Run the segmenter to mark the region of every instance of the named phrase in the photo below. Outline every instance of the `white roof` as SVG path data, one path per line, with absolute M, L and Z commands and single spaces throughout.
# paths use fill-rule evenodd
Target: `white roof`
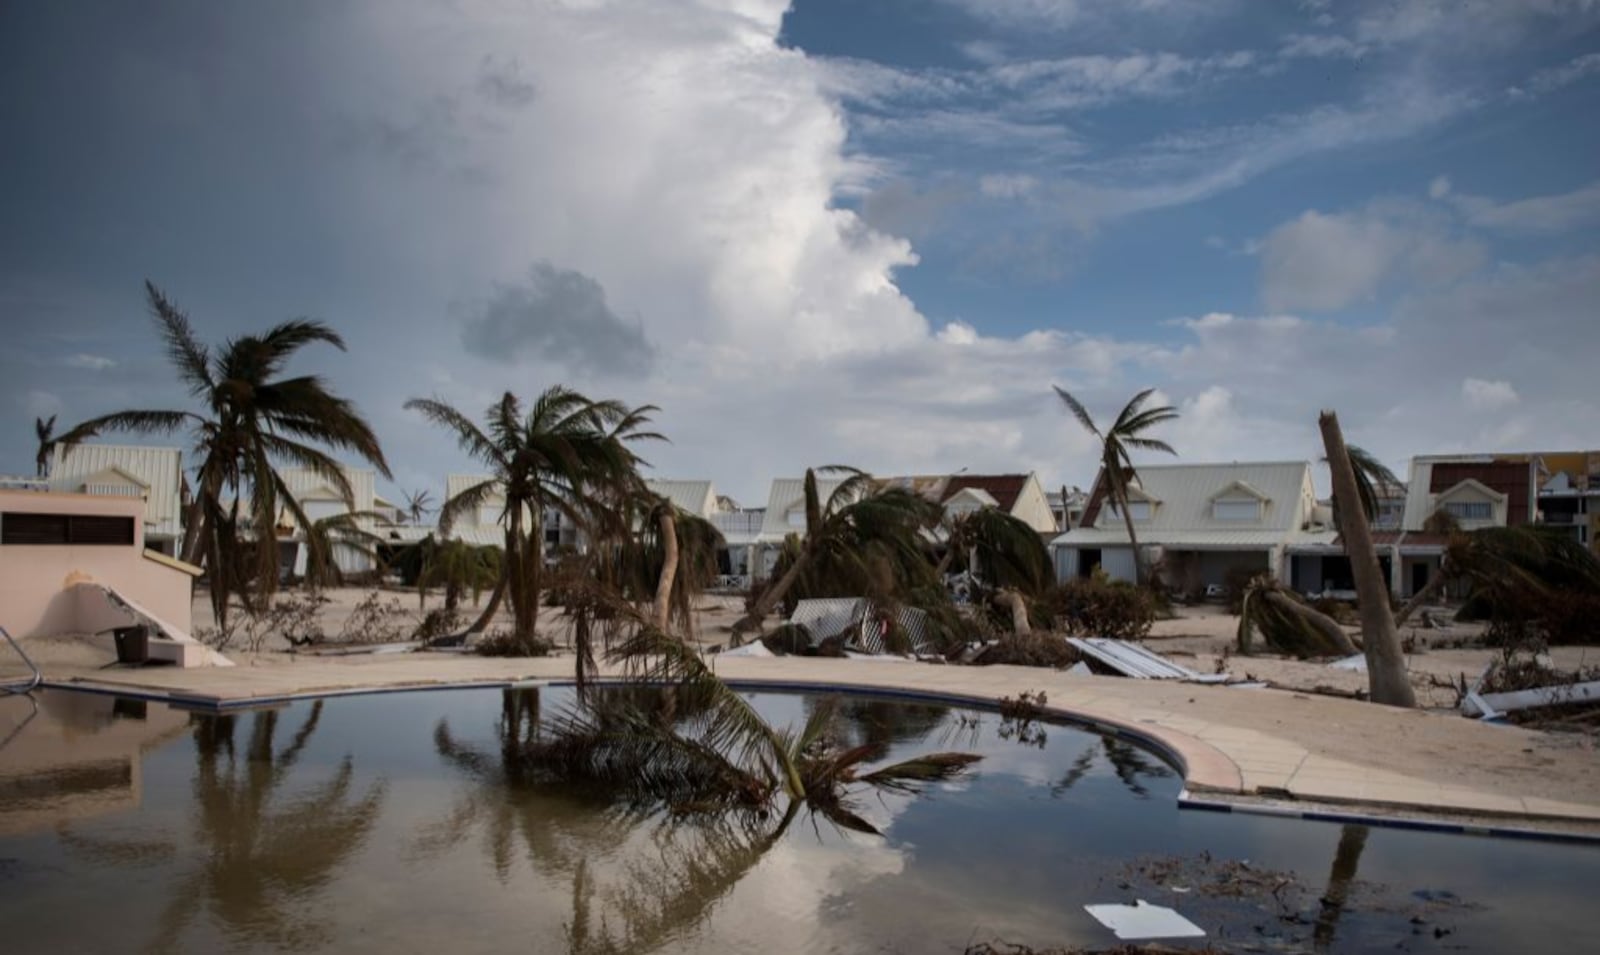
M 804 478 L 779 478 L 772 481 L 761 531 L 757 539 L 762 542 L 780 543 L 791 533 L 801 533 L 804 529 L 790 524 L 789 513 L 797 508 L 803 510 L 805 505 Z M 816 481 L 820 500 L 824 508 L 831 494 L 843 483 L 845 479 L 819 476 Z
M 651 478 L 645 482 L 651 492 L 667 499 L 677 508 L 689 513 L 708 518 L 716 511 L 716 497 L 711 480 L 676 480 Z
M 1286 544 L 1299 537 L 1316 501 L 1309 461 L 1176 465 L 1150 465 L 1137 467 L 1139 493 L 1130 494 L 1130 498 L 1155 500 L 1149 519 L 1134 522 L 1140 545 L 1167 545 L 1195 549 L 1245 549 Z M 1076 528 L 1054 539 L 1056 546 L 1127 545 L 1128 539 L 1122 519 L 1113 517 L 1108 506 L 1101 506 L 1094 526 Z M 1240 484 L 1264 500 L 1261 519 L 1255 522 L 1221 521 L 1213 518 L 1212 503 L 1217 497 L 1247 496 Z
M 176 538 L 180 536 L 182 518 L 181 493 L 183 466 L 183 451 L 178 448 L 83 443 L 68 447 L 58 444 L 54 448 L 50 485 L 55 490 L 76 493 L 83 493 L 85 483 L 112 470 L 120 472 L 146 488 L 146 538 Z
M 316 500 L 327 501 L 342 501 L 343 497 L 335 483 L 310 468 L 285 468 L 278 471 L 283 483 L 299 503 Z M 340 466 L 351 491 L 351 511 L 373 511 L 375 498 L 375 472 L 371 469 Z M 370 530 L 373 523 L 371 517 L 358 520 L 357 525 Z

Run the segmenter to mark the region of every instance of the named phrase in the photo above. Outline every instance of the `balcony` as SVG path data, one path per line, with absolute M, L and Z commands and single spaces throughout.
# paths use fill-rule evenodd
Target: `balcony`
M 0 490 L 42 492 L 46 492 L 50 490 L 48 479 L 27 476 L 13 475 L 0 475 Z

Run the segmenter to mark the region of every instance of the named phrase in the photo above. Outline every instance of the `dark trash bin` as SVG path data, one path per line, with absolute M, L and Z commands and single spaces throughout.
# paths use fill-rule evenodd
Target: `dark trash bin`
M 118 663 L 125 664 L 143 664 L 149 660 L 149 632 L 147 627 L 143 625 L 132 626 L 113 629 L 113 633 Z

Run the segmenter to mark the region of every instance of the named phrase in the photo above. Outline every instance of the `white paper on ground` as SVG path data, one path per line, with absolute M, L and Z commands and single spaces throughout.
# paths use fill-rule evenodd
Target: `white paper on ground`
M 1329 664 L 1328 667 L 1361 672 L 1367 672 L 1367 662 L 1364 654 L 1356 654 L 1351 656 L 1337 660 Z
M 1134 905 L 1112 904 L 1086 905 L 1085 910 L 1104 926 L 1112 930 L 1119 940 L 1204 937 L 1206 932 L 1172 909 L 1151 904 L 1139 899 Z
M 726 657 L 772 657 L 776 655 L 758 640 L 737 648 L 723 651 L 720 655 Z

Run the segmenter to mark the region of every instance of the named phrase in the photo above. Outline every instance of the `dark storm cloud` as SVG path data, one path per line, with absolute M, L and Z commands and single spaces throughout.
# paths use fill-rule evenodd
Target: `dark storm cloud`
M 624 322 L 608 306 L 602 286 L 594 279 L 578 271 L 561 269 L 548 262 L 537 262 L 530 268 L 527 283 L 497 287 L 492 296 L 466 320 L 461 336 L 467 351 L 485 358 L 508 363 L 531 357 L 569 365 L 580 371 L 620 374 L 642 374 L 649 371 L 655 359 L 655 347 L 647 340 L 641 327 Z

